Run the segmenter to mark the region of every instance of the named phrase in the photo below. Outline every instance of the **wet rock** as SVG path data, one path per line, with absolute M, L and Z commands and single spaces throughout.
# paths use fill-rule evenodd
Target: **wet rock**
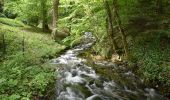
M 77 74 L 77 72 L 75 71 L 72 72 L 72 77 L 75 77 Z
M 72 85 L 71 88 L 72 88 L 79 93 L 82 93 L 83 94 L 83 98 L 86 98 L 92 95 L 91 91 L 86 87 L 84 85 L 80 85 L 79 84 L 75 85 Z
M 101 80 L 95 80 L 95 82 L 93 83 L 95 83 L 97 87 L 103 88 L 103 84 Z

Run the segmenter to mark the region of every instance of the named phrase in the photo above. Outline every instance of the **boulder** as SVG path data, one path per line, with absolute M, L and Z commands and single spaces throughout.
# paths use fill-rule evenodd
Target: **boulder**
M 52 37 L 54 38 L 58 38 L 62 39 L 65 38 L 70 35 L 68 32 L 60 31 L 56 29 L 58 28 L 54 28 L 52 31 Z

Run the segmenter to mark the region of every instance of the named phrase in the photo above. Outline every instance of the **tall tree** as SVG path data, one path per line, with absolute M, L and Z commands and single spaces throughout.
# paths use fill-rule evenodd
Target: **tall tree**
M 118 28 L 121 34 L 123 44 L 125 53 L 127 59 L 130 59 L 130 52 L 129 54 L 128 44 L 126 38 L 125 32 L 122 26 L 121 17 L 120 19 L 119 13 L 118 4 L 117 0 L 113 0 L 113 10 L 115 17 L 116 23 L 117 21 Z
M 43 31 L 45 31 L 49 30 L 47 18 L 47 4 L 46 6 L 47 0 L 40 0 L 41 2 L 41 6 L 42 20 L 42 25 Z
M 108 52 L 110 56 L 109 58 L 110 58 L 113 52 L 113 48 L 115 51 L 117 49 L 115 40 L 114 39 L 114 35 L 113 22 L 113 15 L 110 8 L 109 2 L 106 0 L 104 0 L 105 7 L 107 14 L 106 25 L 107 23 L 106 27 L 107 25 L 106 29 L 107 28 L 108 37 L 109 37 L 111 42 L 110 45 L 111 46 L 109 52 Z
M 52 19 L 53 17 L 52 26 L 52 37 L 55 41 L 56 39 L 57 32 L 57 28 L 58 14 L 59 4 L 59 0 L 53 0 L 53 12 Z

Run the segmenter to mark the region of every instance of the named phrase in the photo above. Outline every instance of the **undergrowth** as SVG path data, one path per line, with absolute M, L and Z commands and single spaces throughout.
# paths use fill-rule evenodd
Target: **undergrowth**
M 151 86 L 160 90 L 164 95 L 169 96 L 170 90 L 170 62 L 170 53 L 169 55 L 170 49 L 170 45 L 169 36 L 163 32 L 154 32 L 152 33 L 146 33 L 145 36 L 140 36 L 140 37 L 136 39 L 135 44 L 132 50 L 134 57 L 134 62 L 138 63 L 138 65 L 139 69 L 137 71 L 140 76 L 144 79 L 146 84 Z
M 54 81 L 55 76 L 54 69 L 44 62 L 46 62 L 51 58 L 57 56 L 60 52 L 66 48 L 64 45 L 59 44 L 51 39 L 50 34 L 48 34 L 41 32 L 37 32 L 26 30 L 24 29 L 28 27 L 29 26 L 20 27 L 16 27 L 18 23 L 18 22 L 12 20 L 3 22 L 0 18 L 0 39 L 0 60 L 0 100 L 30 100 L 38 98 L 45 95 L 50 84 L 54 83 L 55 79 Z M 6 52 L 4 52 L 4 44 L 2 40 L 4 36 Z
M 11 26 L 17 27 L 21 27 L 25 26 L 23 23 L 17 20 L 5 18 L 0 18 L 0 23 L 5 24 Z

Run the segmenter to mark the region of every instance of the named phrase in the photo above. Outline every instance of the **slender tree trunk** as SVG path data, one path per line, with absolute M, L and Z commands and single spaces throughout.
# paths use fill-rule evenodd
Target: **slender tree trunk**
M 120 17 L 118 13 L 118 5 L 117 0 L 113 0 L 113 11 L 115 15 L 116 21 L 118 25 L 118 28 L 121 34 L 123 44 L 125 53 L 127 60 L 131 59 L 130 58 L 130 53 L 128 47 L 128 43 L 127 42 L 125 33 L 123 28 L 122 25 Z
M 116 50 L 117 48 L 116 47 L 116 43 L 114 39 L 114 34 L 113 23 L 112 16 L 113 16 L 109 5 L 108 1 L 105 0 L 104 2 L 105 6 L 105 8 L 107 12 L 108 18 L 107 16 L 106 23 L 107 25 L 106 26 L 108 35 L 110 39 L 111 43 L 110 46 L 111 44 L 111 53 L 113 53 L 113 49 Z
M 72 18 L 70 18 L 69 21 L 69 33 L 71 33 L 72 29 L 71 24 L 72 26 L 71 21 L 72 23 Z
M 72 23 L 72 18 L 73 20 L 72 16 L 70 19 L 69 17 L 69 33 L 71 33 L 72 29 L 71 25 Z M 72 6 L 67 8 L 68 10 L 72 10 L 73 7 Z M 71 2 L 68 4 L 72 5 L 75 3 Z
M 4 33 L 2 37 L 3 49 L 3 53 L 5 56 L 6 52 L 6 44 L 5 39 L 5 35 Z
M 25 37 L 23 35 L 22 45 L 22 47 L 23 57 L 25 53 Z
M 0 13 L 2 13 L 3 12 L 4 0 L 0 0 Z
M 156 12 L 158 15 L 163 13 L 163 7 L 162 2 L 164 1 L 160 0 L 156 0 Z
M 48 1 L 44 0 L 41 0 L 41 5 L 42 9 L 41 7 L 42 12 L 41 10 L 42 14 L 42 27 L 44 32 L 49 30 L 47 18 L 47 11 L 46 2 Z
M 53 17 L 52 26 L 52 37 L 55 41 L 56 40 L 57 28 L 58 15 L 59 1 L 60 0 L 53 0 L 53 12 L 52 19 Z

